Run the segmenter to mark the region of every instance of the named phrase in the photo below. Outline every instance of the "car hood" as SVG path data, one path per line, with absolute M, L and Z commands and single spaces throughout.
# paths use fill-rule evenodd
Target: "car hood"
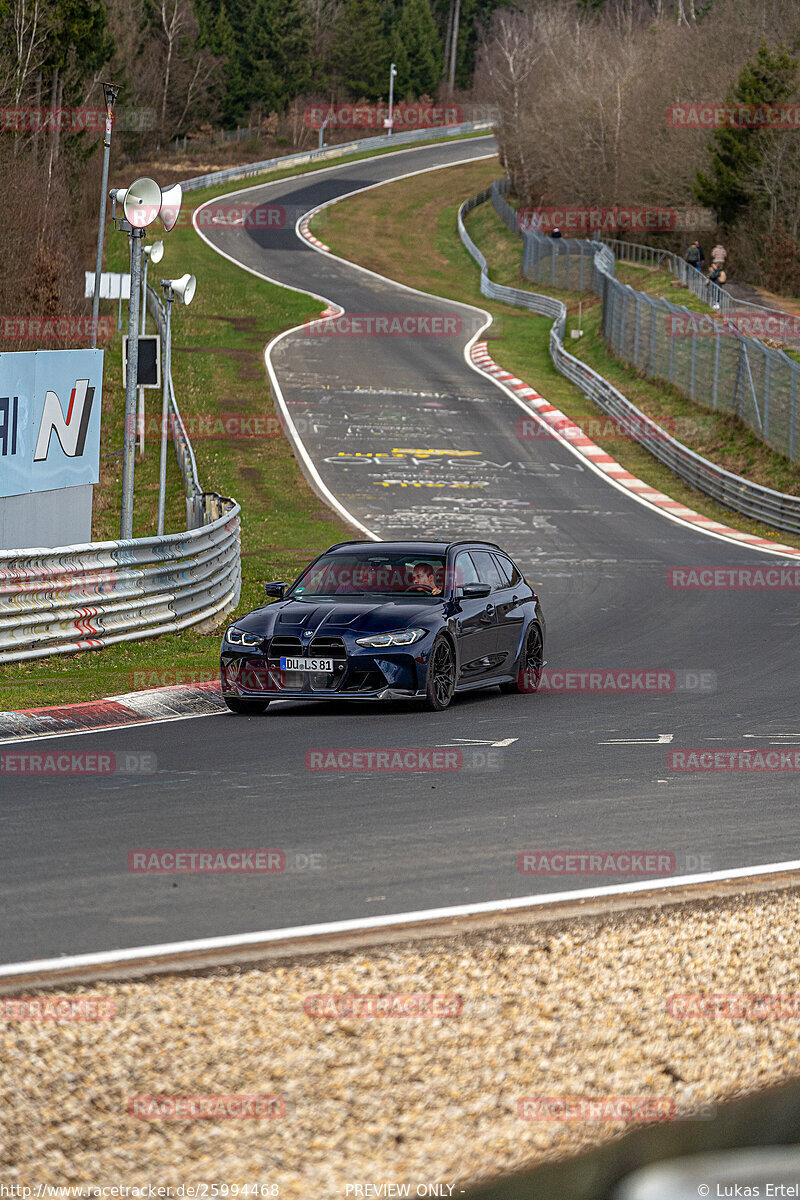
M 417 626 L 427 627 L 431 621 L 441 619 L 442 601 L 438 599 L 421 603 L 414 601 L 377 598 L 344 599 L 330 602 L 287 600 L 274 603 L 251 613 L 235 622 L 238 627 L 263 636 L 300 633 L 310 631 L 319 636 L 339 634 L 344 632 L 377 633 Z

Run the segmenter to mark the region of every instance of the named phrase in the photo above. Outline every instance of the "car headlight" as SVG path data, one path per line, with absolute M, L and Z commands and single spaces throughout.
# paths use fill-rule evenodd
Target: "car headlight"
M 259 648 L 263 639 L 259 636 L 238 628 L 235 626 L 231 626 L 226 630 L 225 639 L 230 644 L 253 648 Z
M 380 649 L 389 647 L 410 645 L 426 636 L 427 630 L 415 628 L 405 630 L 393 631 L 355 639 L 357 644 L 364 647 Z

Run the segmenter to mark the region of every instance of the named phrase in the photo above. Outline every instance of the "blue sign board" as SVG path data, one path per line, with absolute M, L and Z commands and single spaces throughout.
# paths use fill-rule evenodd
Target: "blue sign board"
M 0 498 L 97 483 L 99 478 L 99 460 L 103 351 L 98 349 L 0 353 Z

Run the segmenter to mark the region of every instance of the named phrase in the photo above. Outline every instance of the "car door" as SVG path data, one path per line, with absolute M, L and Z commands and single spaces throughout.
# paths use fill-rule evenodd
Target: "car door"
M 492 556 L 502 577 L 503 585 L 494 597 L 497 632 L 497 651 L 503 656 L 500 664 L 504 670 L 512 670 L 519 650 L 525 619 L 525 611 L 523 605 L 523 592 L 527 592 L 520 572 L 505 555 L 493 551 Z
M 456 631 L 459 643 L 460 678 L 464 681 L 491 673 L 496 659 L 496 626 L 492 597 L 459 598 L 460 611 L 456 614 Z M 482 579 L 471 554 L 465 550 L 457 555 L 454 565 L 454 578 L 457 589 L 468 583 L 491 582 Z

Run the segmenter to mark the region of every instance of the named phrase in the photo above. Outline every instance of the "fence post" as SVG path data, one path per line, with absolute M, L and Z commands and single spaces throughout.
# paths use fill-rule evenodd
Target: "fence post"
M 690 379 L 690 398 L 695 399 L 696 364 L 697 334 L 693 333 L 691 341 L 691 356 Z
M 769 418 L 770 396 L 770 374 L 771 362 L 769 354 L 764 354 L 765 364 L 764 394 L 763 417 L 763 431 L 764 439 L 767 440 L 769 435 Z
M 796 429 L 796 395 L 797 367 L 793 364 L 791 368 L 790 412 L 790 449 L 789 456 L 792 461 L 795 457 Z
M 638 367 L 640 328 L 640 302 L 639 293 L 637 293 L 635 301 L 635 320 L 634 343 L 634 365 Z
M 655 362 L 657 338 L 657 310 L 655 301 L 650 300 L 651 335 L 650 338 L 650 374 L 655 375 Z
M 716 410 L 718 403 L 719 360 L 720 356 L 720 343 L 721 335 L 718 330 L 715 334 L 715 345 L 714 372 L 712 396 L 712 407 Z

